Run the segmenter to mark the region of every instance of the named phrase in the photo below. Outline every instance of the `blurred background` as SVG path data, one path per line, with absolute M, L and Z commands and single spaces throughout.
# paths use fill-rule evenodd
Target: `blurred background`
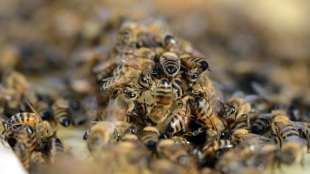
M 153 1 L 149 0 L 127 0 L 123 1 L 105 0 L 26 0 L 0 0 L 0 68 L 14 67 L 23 72 L 41 74 L 40 69 L 51 67 L 59 70 L 82 50 L 91 49 L 100 47 L 104 49 L 110 48 L 113 42 L 114 36 L 121 22 L 127 19 L 136 20 L 160 20 L 166 23 L 174 34 L 191 42 L 196 48 L 207 56 L 210 61 L 213 79 L 219 83 L 219 88 L 228 93 L 232 93 L 237 89 L 249 93 L 254 93 L 258 90 L 265 93 L 282 94 L 277 96 L 277 100 L 285 102 L 297 96 L 305 96 L 309 98 L 310 80 L 308 76 L 310 72 L 310 13 L 310 2 L 306 0 L 291 1 L 289 0 L 247 1 L 233 0 L 229 1 L 207 0 L 172 0 L 168 1 L 164 0 Z M 261 86 L 253 88 L 253 81 Z

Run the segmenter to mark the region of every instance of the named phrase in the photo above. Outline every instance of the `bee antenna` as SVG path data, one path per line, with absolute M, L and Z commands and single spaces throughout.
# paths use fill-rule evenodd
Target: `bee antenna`
M 25 98 L 25 101 L 27 105 L 28 105 L 32 112 L 37 113 L 35 114 L 40 115 L 34 108 L 31 103 L 29 99 L 27 98 Z

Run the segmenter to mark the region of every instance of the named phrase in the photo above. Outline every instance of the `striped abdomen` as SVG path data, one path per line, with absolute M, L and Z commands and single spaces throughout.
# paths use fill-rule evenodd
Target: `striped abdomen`
M 163 70 L 167 76 L 172 77 L 176 76 L 180 70 L 181 64 L 179 57 L 174 53 L 172 52 L 164 52 L 160 58 L 159 62 L 162 67 Z
M 205 145 L 202 150 L 203 152 L 203 156 L 206 157 L 216 155 L 217 152 L 227 150 L 233 147 L 233 145 L 230 140 L 217 140 L 219 141 L 215 141 L 210 144 Z
M 23 112 L 22 113 L 18 113 L 10 117 L 10 119 L 5 122 L 5 126 L 7 130 L 11 130 L 16 128 L 14 128 L 15 126 L 26 125 L 33 127 L 31 128 L 36 128 L 39 123 L 41 123 L 42 120 L 40 116 L 35 113 Z
M 173 97 L 172 85 L 171 84 L 168 80 L 169 79 L 161 79 L 153 90 L 153 95 L 156 101 L 156 105 L 170 105 L 172 103 Z
M 262 134 L 266 132 L 270 127 L 270 119 L 266 118 L 262 118 L 260 117 L 256 119 L 255 119 L 251 126 L 251 131 L 254 133 L 258 134 Z
M 58 99 L 53 105 L 52 107 L 55 119 L 57 120 L 57 122 L 66 127 L 70 125 L 71 123 L 71 121 L 69 115 L 69 105 L 68 101 L 67 101 L 63 99 Z
M 148 126 L 143 129 L 141 140 L 142 140 L 142 141 L 148 148 L 153 149 L 155 148 L 159 139 L 160 134 L 157 128 L 152 126 Z

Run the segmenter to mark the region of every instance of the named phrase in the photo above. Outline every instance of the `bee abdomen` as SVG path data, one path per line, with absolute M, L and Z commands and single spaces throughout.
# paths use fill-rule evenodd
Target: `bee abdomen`
M 53 110 L 55 118 L 59 123 L 65 127 L 68 127 L 71 123 L 71 121 L 69 117 L 69 105 L 67 101 L 61 99 L 57 101 L 56 102 L 53 106 Z
M 171 52 L 165 52 L 160 58 L 160 63 L 166 75 L 169 76 L 173 77 L 174 76 L 179 72 L 181 65 L 180 59 L 178 57 L 175 53 Z
M 157 143 L 159 139 L 160 134 L 157 128 L 152 126 L 148 126 L 144 128 L 143 131 L 141 139 L 144 144 L 150 149 L 154 149 L 155 148 Z
M 270 126 L 270 121 L 267 119 L 261 118 L 257 118 L 259 119 L 256 119 L 252 125 L 251 129 L 253 133 L 261 134 L 267 131 Z
M 168 124 L 166 130 L 166 134 L 169 134 L 167 135 L 172 136 L 181 132 L 185 132 L 187 129 L 187 127 L 189 123 L 189 118 L 185 116 L 177 115 L 179 114 L 174 114 Z

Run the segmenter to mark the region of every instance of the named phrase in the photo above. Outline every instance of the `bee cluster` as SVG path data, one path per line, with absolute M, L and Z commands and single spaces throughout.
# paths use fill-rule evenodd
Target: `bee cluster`
M 87 173 L 222 173 L 226 174 L 249 173 L 257 173 L 281 165 L 302 164 L 304 156 L 310 149 L 310 117 L 309 106 L 304 106 L 298 101 L 293 102 L 288 106 L 284 106 L 262 95 L 227 94 L 223 90 L 224 98 L 210 78 L 212 67 L 207 59 L 189 43 L 174 36 L 159 22 L 124 22 L 115 39 L 107 39 L 113 47 L 107 50 L 93 49 L 88 54 L 76 56 L 62 66 L 69 67 L 64 76 L 52 74 L 61 79 L 60 86 L 53 86 L 45 92 L 38 92 L 22 73 L 12 70 L 1 70 L 0 101 L 0 110 L 2 125 L 2 138 L 8 142 L 26 169 L 33 173 L 48 172 L 59 173 L 61 166 L 67 172 L 65 164 L 78 167 L 66 146 L 58 134 L 60 129 L 86 130 L 83 138 L 90 154 L 89 159 L 82 162 L 89 166 Z M 28 62 L 21 70 L 35 70 L 44 74 L 43 69 Z M 40 168 L 42 164 L 49 164 L 53 167 Z M 76 169 L 72 169 L 73 173 L 84 173 Z M 117 21 L 114 27 L 118 27 L 123 22 Z
M 181 168 L 191 172 L 246 173 L 252 171 L 259 171 L 282 164 L 292 165 L 290 164 L 302 163 L 304 154 L 309 150 L 310 141 L 310 125 L 305 118 L 293 121 L 292 114 L 287 114 L 290 110 L 260 95 L 245 95 L 241 94 L 222 100 L 209 77 L 209 67 L 208 60 L 184 41 L 177 39 L 156 24 L 146 24 L 128 23 L 122 27 L 119 33 L 117 42 L 110 56 L 110 61 L 104 61 L 95 67 L 98 85 L 103 99 L 103 105 L 108 108 L 115 103 L 123 107 L 123 116 L 118 116 L 118 122 L 113 125 L 114 120 L 109 117 L 110 112 L 105 116 L 98 118 L 99 122 L 92 126 L 85 135 L 89 149 L 97 158 L 103 149 L 108 149 L 120 148 L 125 144 L 139 151 L 136 157 L 140 159 L 133 165 L 145 164 L 153 171 L 152 166 L 162 160 L 167 160 L 177 166 L 172 168 Z M 131 165 L 131 156 L 125 152 L 125 157 Z M 142 143 L 146 147 L 140 147 Z M 111 144 L 116 145 L 111 148 Z

